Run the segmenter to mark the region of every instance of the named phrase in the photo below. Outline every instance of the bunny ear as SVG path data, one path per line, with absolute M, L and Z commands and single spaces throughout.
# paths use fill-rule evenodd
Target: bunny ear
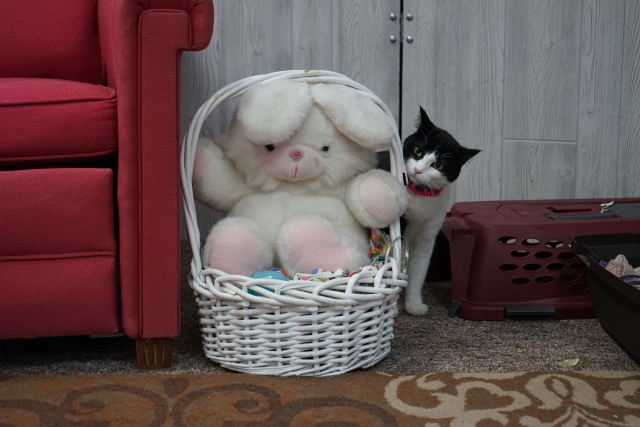
M 343 85 L 323 83 L 312 85 L 311 92 L 314 101 L 328 117 L 338 130 L 350 139 L 362 146 L 373 149 L 380 149 L 388 147 L 394 136 L 394 131 L 386 115 L 379 105 L 360 91 Z
M 242 126 L 243 134 L 252 142 L 262 145 L 276 144 L 287 140 L 292 137 L 302 124 L 309 112 L 312 102 L 307 83 L 297 82 L 289 80 L 279 80 L 255 85 L 248 89 L 243 95 L 237 110 L 237 118 Z

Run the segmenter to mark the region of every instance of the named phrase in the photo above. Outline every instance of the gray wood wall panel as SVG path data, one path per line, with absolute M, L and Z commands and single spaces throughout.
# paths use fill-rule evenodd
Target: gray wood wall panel
M 404 11 L 413 15 L 414 19 L 410 21 L 404 20 L 404 38 L 411 36 L 415 41 L 411 44 L 404 44 L 402 83 L 402 123 L 401 130 L 403 139 L 415 132 L 416 121 L 419 117 L 419 106 L 423 107 L 433 122 L 438 126 L 449 131 L 453 136 L 457 138 L 458 79 L 458 22 L 459 0 L 444 1 L 440 0 L 404 0 Z
M 366 86 L 376 94 L 389 108 L 393 113 L 397 123 L 399 118 L 400 92 L 399 94 L 400 66 L 399 56 L 400 50 L 400 43 L 390 43 L 390 36 L 394 34 L 399 37 L 399 20 L 391 21 L 389 17 L 391 13 L 400 14 L 400 0 L 333 0 L 333 69 Z
M 622 82 L 620 121 L 620 138 L 618 170 L 617 197 L 640 197 L 640 1 L 633 0 L 626 3 L 624 32 L 624 55 Z
M 580 198 L 605 197 L 612 197 L 617 194 L 617 181 L 622 65 L 624 18 L 625 0 L 584 0 L 582 15 L 582 32 L 580 74 L 580 93 L 576 180 L 576 196 Z
M 505 0 L 460 0 L 458 27 L 458 98 L 456 134 L 462 145 L 484 150 L 463 168 L 456 186 L 456 201 L 496 200 L 500 198 L 501 186 L 503 96 L 504 66 L 504 30 Z
M 579 53 L 581 21 L 581 0 L 510 0 L 506 2 L 504 136 L 508 139 L 519 139 L 561 141 L 577 141 L 577 116 L 579 85 L 577 74 L 580 57 Z
M 293 56 L 292 69 L 320 69 L 333 70 L 333 33 L 332 29 L 333 19 L 333 1 L 292 1 L 292 52 Z
M 510 183 L 502 187 L 502 199 L 509 200 L 528 200 L 573 198 L 575 193 L 575 157 L 576 143 L 528 141 L 516 141 L 504 140 L 503 181 Z

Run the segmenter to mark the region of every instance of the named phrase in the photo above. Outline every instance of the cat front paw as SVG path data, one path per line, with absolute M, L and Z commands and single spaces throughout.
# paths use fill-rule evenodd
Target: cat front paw
M 425 304 L 419 301 L 407 301 L 405 304 L 405 310 L 410 314 L 416 316 L 421 316 L 427 314 L 428 310 L 428 306 Z

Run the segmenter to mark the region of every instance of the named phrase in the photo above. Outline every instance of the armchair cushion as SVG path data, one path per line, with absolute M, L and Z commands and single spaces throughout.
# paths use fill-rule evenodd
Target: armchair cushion
M 116 256 L 116 240 L 114 227 L 113 196 L 113 172 L 109 169 L 77 168 L 51 168 L 0 172 L 0 199 L 2 203 L 0 216 L 0 261 L 9 259 L 38 258 L 86 255 L 101 255 Z
M 118 146 L 117 109 L 115 91 L 109 87 L 75 82 L 64 80 L 29 78 L 0 78 L 0 126 L 3 135 L 0 141 L 0 166 L 17 163 L 47 162 L 97 156 L 115 152 Z
M 22 77 L 62 79 L 97 84 L 105 84 L 105 69 L 100 47 L 97 17 L 97 0 L 17 0 L 3 2 L 0 17 L 0 77 Z
M 113 172 L 109 169 L 78 168 L 74 169 L 54 168 L 0 172 L 0 198 L 2 205 L 0 212 L 0 317 L 0 339 L 110 333 L 118 331 L 116 289 L 116 245 L 113 209 Z

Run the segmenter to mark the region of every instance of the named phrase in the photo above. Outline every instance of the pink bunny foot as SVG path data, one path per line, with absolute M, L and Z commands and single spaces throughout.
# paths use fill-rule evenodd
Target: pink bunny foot
M 228 218 L 221 221 L 214 227 L 207 240 L 204 253 L 204 263 L 213 268 L 233 274 L 249 276 L 254 273 L 270 268 L 273 261 L 273 254 L 257 224 L 242 218 Z
M 318 217 L 304 216 L 293 220 L 283 226 L 279 246 L 279 253 L 285 271 L 290 272 L 310 273 L 315 269 L 320 268 L 330 271 L 335 271 L 342 268 L 348 268 L 349 262 L 349 252 L 344 242 L 329 223 Z

